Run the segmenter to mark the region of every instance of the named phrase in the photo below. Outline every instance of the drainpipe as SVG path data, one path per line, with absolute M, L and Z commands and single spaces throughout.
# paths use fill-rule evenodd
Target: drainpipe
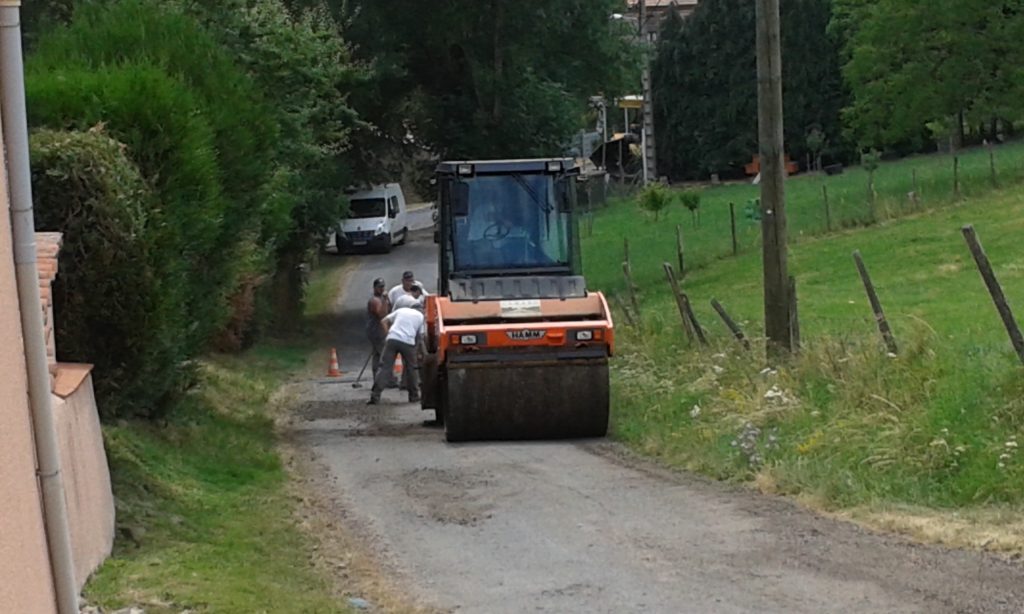
M 32 207 L 31 180 L 20 23 L 20 0 L 0 0 L 0 120 L 5 127 L 3 139 L 8 157 L 7 167 L 11 207 L 11 219 L 19 305 L 26 358 L 30 400 L 39 478 L 42 494 L 44 521 L 59 614 L 78 614 L 78 600 L 64 488 L 62 481 L 58 442 L 51 398 L 51 387 L 44 333 L 36 257 L 35 230 Z

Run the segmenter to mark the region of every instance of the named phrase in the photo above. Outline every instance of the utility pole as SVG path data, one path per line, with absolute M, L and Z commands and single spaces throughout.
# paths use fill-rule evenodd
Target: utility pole
M 655 143 L 652 92 L 650 69 L 650 59 L 646 27 L 647 21 L 646 0 L 639 0 L 639 28 L 640 44 L 643 55 L 642 74 L 642 129 L 643 177 L 644 185 L 657 177 L 656 150 Z
M 761 188 L 765 332 L 768 340 L 768 356 L 778 357 L 791 353 L 793 327 L 787 255 L 787 230 L 784 187 L 785 183 L 783 121 L 782 68 L 780 39 L 781 33 L 779 0 L 756 0 L 759 147 L 761 170 Z

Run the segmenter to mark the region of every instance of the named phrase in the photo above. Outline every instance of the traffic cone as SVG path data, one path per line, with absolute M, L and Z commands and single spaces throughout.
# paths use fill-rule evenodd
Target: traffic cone
M 396 358 L 394 365 L 393 372 L 396 379 L 400 382 L 402 381 L 403 369 L 403 365 L 401 355 L 397 353 Z
M 328 370 L 327 375 L 329 377 L 340 377 L 342 374 L 339 368 L 338 357 L 335 348 L 331 348 L 331 356 Z

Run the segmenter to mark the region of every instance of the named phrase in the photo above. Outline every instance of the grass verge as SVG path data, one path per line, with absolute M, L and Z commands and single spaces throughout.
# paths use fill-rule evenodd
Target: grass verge
M 344 612 L 328 580 L 311 562 L 312 540 L 296 526 L 297 499 L 289 493 L 287 473 L 276 448 L 272 396 L 289 376 L 303 370 L 312 348 L 307 340 L 269 340 L 238 356 L 214 356 L 201 361 L 201 384 L 164 425 L 127 421 L 103 428 L 117 504 L 118 534 L 114 553 L 86 586 L 85 597 L 90 603 L 109 609 L 139 604 L 149 612 L 179 612 L 185 609 L 218 612 Z M 313 316 L 328 310 L 342 267 L 340 259 L 321 266 L 312 280 L 309 309 Z
M 717 297 L 748 332 L 756 337 L 762 325 L 760 256 L 751 250 L 735 258 L 710 257 L 686 276 L 684 286 L 714 344 L 701 352 L 687 346 L 659 263 L 675 261 L 672 227 L 650 230 L 631 203 L 621 203 L 598 215 L 587 252 L 621 252 L 622 237 L 630 236 L 634 273 L 639 283 L 643 317 L 642 330 L 623 330 L 613 378 L 613 432 L 630 445 L 669 464 L 725 480 L 747 482 L 764 491 L 794 496 L 814 507 L 885 529 L 898 530 L 930 541 L 1024 552 L 1024 537 L 1019 530 L 1024 506 L 1024 459 L 1017 446 L 1024 443 L 1024 382 L 1020 367 L 958 229 L 965 223 L 974 223 L 1012 305 L 1024 310 L 1024 195 L 1018 190 L 990 191 L 960 203 L 867 227 L 796 242 L 791 248 L 791 268 L 798 281 L 804 350 L 787 365 L 768 365 L 761 352 L 748 353 L 735 343 L 708 304 Z M 850 254 L 857 248 L 863 253 L 901 347 L 897 356 L 889 356 L 882 347 Z M 587 262 L 588 281 L 621 279 L 620 259 L 598 259 Z M 611 293 L 621 293 L 623 284 L 615 281 Z
M 661 261 L 666 260 L 676 265 L 676 242 L 674 227 L 679 224 L 684 236 L 687 269 L 698 269 L 733 255 L 729 203 L 735 204 L 738 249 L 741 254 L 757 251 L 761 244 L 760 221 L 746 217 L 746 206 L 759 196 L 760 187 L 744 183 L 700 189 L 699 223 L 679 202 L 672 204 L 656 223 L 631 202 L 600 211 L 591 236 L 585 242 L 584 260 L 590 285 L 608 290 L 622 290 L 624 286 L 621 273 L 624 237 L 628 237 L 631 245 L 631 258 L 637 282 L 662 282 Z M 832 231 L 849 230 L 895 219 L 943 209 L 963 202 L 954 196 L 952 181 L 952 156 L 935 154 L 918 156 L 881 164 L 874 174 L 875 201 L 872 207 L 868 197 L 868 173 L 861 167 L 848 168 L 842 175 L 805 174 L 795 176 L 786 182 L 788 232 L 793 243 L 829 234 L 824 205 L 823 188 L 827 190 Z M 978 148 L 959 152 L 961 196 L 970 203 L 997 190 L 992 185 L 988 149 Z M 1024 141 L 1002 145 L 992 150 L 997 170 L 996 185 L 1003 189 L 1024 183 Z M 907 194 L 915 189 L 915 175 L 917 200 L 912 203 Z

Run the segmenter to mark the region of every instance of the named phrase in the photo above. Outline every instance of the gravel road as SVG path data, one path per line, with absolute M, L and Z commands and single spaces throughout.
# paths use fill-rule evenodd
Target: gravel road
M 404 403 L 399 391 L 385 391 L 383 405 L 365 406 L 370 391 L 351 387 L 366 355 L 362 311 L 373 277 L 382 276 L 396 284 L 402 270 L 412 268 L 431 291 L 436 287 L 436 246 L 421 232 L 389 255 L 362 257 L 342 292 L 337 308 L 336 344 L 346 376 L 341 384 L 313 380 L 300 385 L 294 439 L 326 469 L 339 520 L 363 536 L 399 587 L 421 605 L 447 611 L 495 614 L 507 612 L 759 612 L 929 612 L 1024 612 L 1024 565 L 981 554 L 916 545 L 811 514 L 786 501 L 668 471 L 633 456 L 611 441 L 532 443 L 445 444 L 442 431 L 423 425 L 434 414 Z

